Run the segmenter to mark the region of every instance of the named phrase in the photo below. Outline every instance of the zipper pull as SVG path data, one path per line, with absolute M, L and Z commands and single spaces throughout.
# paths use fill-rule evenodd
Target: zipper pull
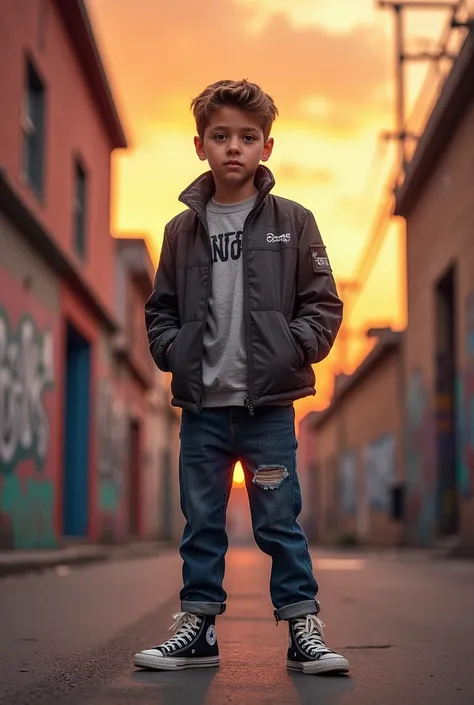
M 252 401 L 250 398 L 246 398 L 244 402 L 245 407 L 248 409 L 250 416 L 254 416 L 254 406 Z

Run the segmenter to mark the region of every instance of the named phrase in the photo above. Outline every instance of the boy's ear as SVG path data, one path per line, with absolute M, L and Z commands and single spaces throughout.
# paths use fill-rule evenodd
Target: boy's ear
M 272 153 L 274 144 L 274 139 L 270 137 L 265 143 L 264 146 L 261 158 L 262 161 L 267 161 L 270 157 Z
M 197 155 L 201 161 L 205 161 L 207 158 L 204 150 L 204 146 L 202 141 L 200 137 L 195 135 L 194 139 L 194 143 Z

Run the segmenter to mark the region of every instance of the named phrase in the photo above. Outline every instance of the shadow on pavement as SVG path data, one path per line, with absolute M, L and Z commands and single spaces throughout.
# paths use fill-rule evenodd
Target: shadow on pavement
M 155 671 L 139 670 L 134 672 L 131 678 L 134 686 L 141 686 L 146 689 L 154 689 L 155 696 L 160 692 L 161 698 L 153 702 L 163 705 L 179 705 L 192 702 L 192 705 L 204 705 L 208 692 L 213 680 L 219 671 L 219 668 L 204 668 L 202 669 L 186 669 L 179 673 L 171 671 Z
M 322 705 L 335 705 L 341 697 L 354 689 L 356 685 L 355 681 L 348 675 L 304 675 L 300 673 L 289 673 L 289 677 L 292 682 L 298 694 L 298 701 L 299 705 L 317 705 L 319 702 Z

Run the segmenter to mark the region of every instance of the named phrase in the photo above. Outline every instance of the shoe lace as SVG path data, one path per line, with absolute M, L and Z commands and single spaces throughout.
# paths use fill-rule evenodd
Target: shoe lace
M 159 648 L 169 651 L 173 651 L 186 645 L 196 636 L 201 620 L 197 615 L 185 612 L 180 612 L 173 615 L 174 622 L 168 630 L 176 632 L 176 634 L 161 645 Z
M 324 624 L 315 614 L 309 614 L 304 617 L 296 619 L 293 625 L 296 638 L 308 652 L 312 655 L 319 653 L 329 653 L 330 651 L 324 642 Z

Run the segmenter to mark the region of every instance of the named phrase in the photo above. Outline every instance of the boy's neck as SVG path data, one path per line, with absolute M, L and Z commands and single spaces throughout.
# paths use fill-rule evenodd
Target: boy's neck
M 253 181 L 240 186 L 242 187 L 232 189 L 228 187 L 216 183 L 216 187 L 214 195 L 214 199 L 216 203 L 224 205 L 231 205 L 245 201 L 255 196 L 258 192 Z

